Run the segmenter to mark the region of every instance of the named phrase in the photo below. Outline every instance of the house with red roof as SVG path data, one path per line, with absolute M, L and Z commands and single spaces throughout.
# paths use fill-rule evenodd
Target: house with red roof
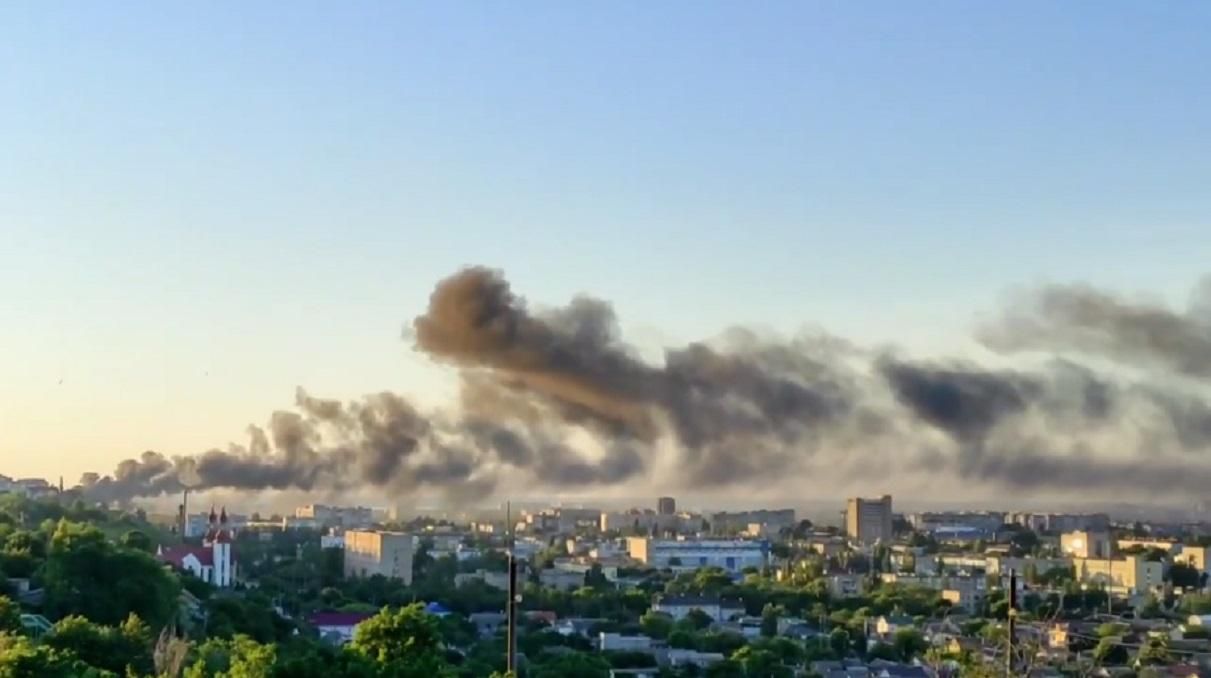
M 181 545 L 166 548 L 161 545 L 157 551 L 157 558 L 161 561 L 181 570 L 189 572 L 201 580 L 221 588 L 230 588 L 235 584 L 236 564 L 232 552 L 232 534 L 228 526 L 228 519 L 225 508 L 216 516 L 213 506 L 209 516 L 209 526 L 201 546 Z

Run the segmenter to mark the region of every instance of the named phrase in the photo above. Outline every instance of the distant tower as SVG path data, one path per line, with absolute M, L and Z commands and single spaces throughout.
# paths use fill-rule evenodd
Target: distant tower
M 848 499 L 846 515 L 846 532 L 850 539 L 861 544 L 868 545 L 880 541 L 888 544 L 893 537 L 892 497 L 888 494 L 876 499 L 852 498 Z
M 231 587 L 234 579 L 234 562 L 232 558 L 232 536 L 228 526 L 228 518 L 224 507 L 216 518 L 213 505 L 209 516 L 210 526 L 203 541 L 203 546 L 212 549 L 212 560 L 213 574 L 211 580 L 214 585 L 223 588 Z
M 661 515 L 672 515 L 676 514 L 676 503 L 674 498 L 666 496 L 664 497 L 659 497 L 657 504 L 657 513 Z

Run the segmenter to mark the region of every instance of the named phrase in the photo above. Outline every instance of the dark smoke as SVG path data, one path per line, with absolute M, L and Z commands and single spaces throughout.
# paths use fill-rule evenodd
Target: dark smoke
M 1045 287 L 1023 296 L 998 320 L 983 328 L 979 334 L 986 345 L 998 351 L 1049 350 L 1084 352 L 1143 367 L 1159 366 L 1177 373 L 1200 378 L 1211 377 L 1211 280 L 1209 276 L 1194 292 L 1187 313 L 1177 312 L 1157 304 L 1136 302 L 1084 285 L 1059 285 Z
M 456 408 L 423 412 L 400 396 L 386 391 L 349 402 L 319 398 L 298 389 L 293 410 L 273 412 L 265 428 L 250 426 L 248 443 L 171 459 L 151 451 L 120 464 L 112 476 L 86 475 L 81 484 L 90 497 L 119 501 L 194 488 L 345 490 L 376 488 L 392 496 L 433 489 L 459 499 L 489 496 L 503 479 L 521 479 L 527 488 L 572 489 L 650 482 L 669 487 L 759 486 L 803 481 L 806 471 L 882 483 L 901 473 L 1022 491 L 1201 493 L 1211 475 L 1211 408 L 1197 379 L 1211 375 L 1211 277 L 1183 314 L 1080 286 L 1047 288 L 1018 302 L 979 334 L 987 344 L 1007 353 L 1039 348 L 1053 355 L 1041 364 L 992 369 L 968 360 L 913 361 L 888 350 L 870 351 L 817 331 L 785 341 L 734 328 L 714 340 L 666 350 L 661 364 L 646 363 L 621 337 L 613 308 L 603 301 L 580 296 L 561 309 L 531 310 L 496 270 L 470 267 L 440 282 L 409 333 L 419 351 L 458 370 L 463 383 Z M 1132 367 L 1101 372 L 1073 360 L 1069 352 Z

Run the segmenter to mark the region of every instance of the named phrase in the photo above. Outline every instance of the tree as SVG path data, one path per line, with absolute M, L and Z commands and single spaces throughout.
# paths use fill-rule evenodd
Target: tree
M 708 628 L 714 623 L 714 619 L 709 614 L 702 610 L 697 608 L 693 608 L 687 614 L 685 619 L 694 629 L 701 630 Z
M 377 615 L 359 625 L 351 646 L 352 650 L 380 664 L 386 675 L 396 678 L 436 678 L 454 675 L 444 656 L 442 649 L 440 632 L 434 618 L 425 613 L 423 606 L 417 603 L 393 611 L 386 607 Z
M 1098 663 L 1104 665 L 1119 665 L 1127 663 L 1129 656 L 1127 649 L 1122 646 L 1115 637 L 1103 637 L 1094 649 L 1093 657 Z
M 35 645 L 31 640 L 23 636 L 0 634 L 0 677 L 7 678 L 117 678 L 114 674 L 87 665 L 70 652 L 66 653 L 42 644 Z
M 276 659 L 276 650 L 273 644 L 261 644 L 245 636 L 237 636 L 232 639 L 210 638 L 197 649 L 197 659 L 184 674 L 184 678 L 270 678 Z
M 847 631 L 843 628 L 835 628 L 830 633 L 828 639 L 828 643 L 834 654 L 840 659 L 846 657 L 850 648 L 851 639 Z
M 19 634 L 23 629 L 20 616 L 20 609 L 18 605 L 8 597 L 0 595 L 0 633 Z
M 794 674 L 790 668 L 782 664 L 777 655 L 768 650 L 756 648 L 752 646 L 747 646 L 740 649 L 732 655 L 731 659 L 740 664 L 744 675 L 749 676 L 767 678 L 791 678 Z
M 654 639 L 661 640 L 668 638 L 673 628 L 673 620 L 667 614 L 649 611 L 640 618 L 640 625 L 644 634 Z
M 1136 661 L 1136 666 L 1150 666 L 1163 665 L 1169 663 L 1171 659 L 1168 644 L 1166 639 L 1162 637 L 1150 636 L 1147 640 L 1140 648 L 1137 654 Z
M 777 635 L 778 627 L 778 621 L 781 615 L 782 611 L 780 607 L 767 603 L 763 608 L 761 617 L 760 632 L 763 637 L 771 638 Z
M 1191 565 L 1179 562 L 1172 565 L 1169 569 L 1168 575 L 1170 580 L 1174 586 L 1189 589 L 1195 589 L 1202 588 L 1206 582 L 1206 574 Z
M 96 624 L 81 616 L 68 616 L 58 621 L 42 642 L 52 648 L 74 654 L 88 665 L 123 675 L 132 672 L 142 676 L 151 673 L 153 668 L 151 629 L 133 614 L 118 627 L 109 627 Z
M 529 675 L 533 678 L 563 678 L 572 676 L 588 678 L 608 678 L 611 671 L 611 665 L 600 655 L 574 651 L 550 655 L 544 655 L 542 662 L 535 662 L 535 666 Z
M 610 583 L 605 576 L 599 563 L 594 563 L 590 569 L 585 573 L 585 586 L 596 589 L 605 589 L 610 587 Z
M 1182 596 L 1180 607 L 1182 611 L 1188 614 L 1196 614 L 1201 615 L 1211 613 L 1211 594 L 1195 593 L 1189 593 Z
M 889 661 L 901 661 L 901 656 L 899 651 L 892 645 L 884 643 L 877 643 L 868 651 L 867 655 L 869 659 L 881 659 Z
M 179 581 L 149 554 L 112 545 L 95 527 L 60 520 L 54 530 L 48 555 L 42 574 L 46 593 L 46 609 L 55 617 L 79 614 L 96 623 L 111 625 L 119 624 L 132 613 L 158 629 L 176 615 Z
M 667 642 L 670 647 L 680 649 L 695 649 L 697 645 L 694 635 L 690 632 L 685 630 L 674 630 L 667 635 Z
M 928 644 L 920 632 L 915 629 L 909 628 L 904 628 L 896 631 L 894 635 L 892 644 L 902 661 L 908 662 L 917 656 L 924 653 L 928 648 Z
M 152 553 L 155 549 L 151 539 L 143 532 L 139 530 L 131 530 L 122 535 L 120 542 L 121 545 L 126 548 Z

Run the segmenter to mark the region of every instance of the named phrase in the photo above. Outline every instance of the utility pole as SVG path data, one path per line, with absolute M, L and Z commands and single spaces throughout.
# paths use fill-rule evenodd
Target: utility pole
M 517 668 L 516 664 L 517 604 L 521 597 L 517 587 L 517 565 L 515 551 L 514 529 L 511 519 L 511 503 L 506 501 L 506 513 L 508 586 L 507 585 L 508 598 L 506 610 L 507 628 L 506 673 L 515 677 Z
M 1015 631 L 1017 595 L 1016 587 L 1017 581 L 1015 569 L 1010 569 L 1009 576 L 1007 620 L 1006 672 L 1007 678 L 1012 678 L 1014 675 L 1014 658 L 1013 651 L 1015 636 Z

